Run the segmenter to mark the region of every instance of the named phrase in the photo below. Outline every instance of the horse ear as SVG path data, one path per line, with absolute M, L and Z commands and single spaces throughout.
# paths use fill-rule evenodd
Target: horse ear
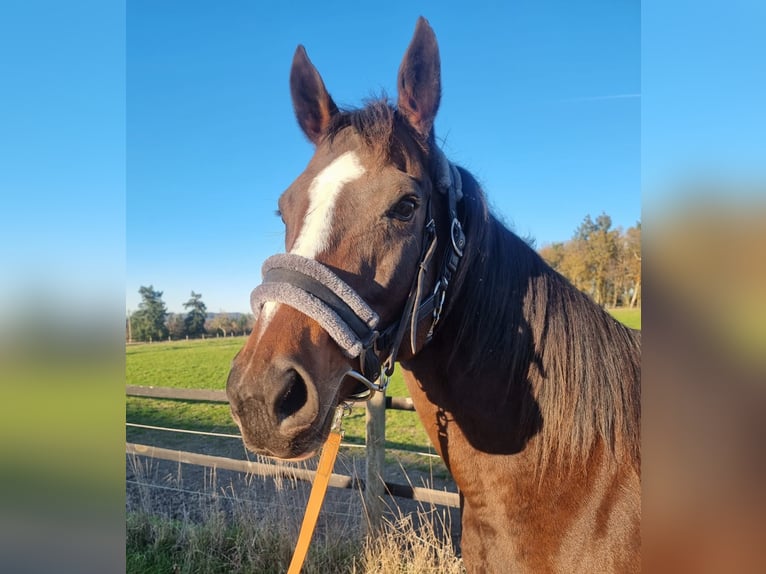
M 331 119 L 339 110 L 327 91 L 320 75 L 309 59 L 303 45 L 298 45 L 293 60 L 290 77 L 290 84 L 293 106 L 299 125 L 310 141 L 316 145 L 329 125 Z
M 433 123 L 439 106 L 441 92 L 439 51 L 435 35 L 428 22 L 421 16 L 417 22 L 415 32 L 399 69 L 398 80 L 398 107 L 411 125 L 425 139 L 429 139 L 432 133 Z

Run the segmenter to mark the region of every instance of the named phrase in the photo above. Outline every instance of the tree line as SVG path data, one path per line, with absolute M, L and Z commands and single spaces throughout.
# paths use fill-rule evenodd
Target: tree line
M 597 304 L 607 307 L 635 307 L 641 305 L 641 221 L 624 231 L 620 228 L 613 229 L 611 217 L 603 213 L 594 220 L 588 214 L 575 232 L 571 240 L 547 245 L 538 250 L 540 254 L 550 266 L 569 279 L 577 288 L 591 296 Z
M 200 338 L 207 336 L 247 335 L 252 329 L 254 321 L 253 315 L 240 313 L 232 314 L 223 312 L 208 316 L 207 309 L 200 293 L 191 292 L 190 299 L 183 303 L 186 313 L 169 313 L 162 298 L 163 292 L 157 290 L 152 285 L 139 287 L 139 293 L 142 299 L 137 310 L 128 316 L 126 322 L 126 340 L 131 341 L 155 341 L 171 339 Z

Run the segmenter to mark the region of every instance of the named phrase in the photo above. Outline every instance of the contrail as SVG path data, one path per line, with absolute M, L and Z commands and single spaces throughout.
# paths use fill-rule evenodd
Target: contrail
M 595 96 L 591 96 L 576 98 L 563 99 L 558 101 L 565 103 L 577 102 L 600 101 L 620 99 L 637 99 L 641 98 L 641 93 L 634 93 L 632 94 L 619 94 L 611 95 Z

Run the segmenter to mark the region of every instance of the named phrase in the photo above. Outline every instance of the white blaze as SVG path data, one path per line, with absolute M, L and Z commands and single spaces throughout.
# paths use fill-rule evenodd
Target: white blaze
M 263 335 L 266 328 L 270 323 L 277 310 L 279 303 L 268 301 L 270 302 L 265 302 L 260 311 L 259 318 L 260 328 L 259 326 L 258 341 Z
M 345 184 L 355 180 L 362 176 L 366 172 L 354 151 L 345 153 L 337 158 L 320 172 L 312 182 L 308 190 L 309 198 L 309 204 L 300 233 L 290 253 L 301 255 L 307 258 L 314 258 L 326 248 L 332 226 L 333 214 L 337 199 Z
M 312 259 L 326 248 L 329 238 L 336 201 L 345 184 L 355 180 L 362 176 L 366 172 L 354 151 L 345 153 L 337 158 L 321 171 L 312 182 L 308 190 L 309 198 L 309 204 L 300 233 L 294 244 L 291 253 Z M 273 318 L 280 304 L 273 302 L 266 302 L 261 310 L 260 315 L 260 326 L 258 338 L 260 338 Z

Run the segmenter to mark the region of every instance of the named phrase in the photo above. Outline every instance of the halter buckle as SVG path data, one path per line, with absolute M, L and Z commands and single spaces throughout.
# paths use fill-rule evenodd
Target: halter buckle
M 456 217 L 452 219 L 450 235 L 453 249 L 459 258 L 463 256 L 463 250 L 465 246 L 465 237 L 462 226 Z
M 448 280 L 444 277 L 438 281 L 434 289 L 433 298 L 435 302 L 432 316 L 433 320 L 428 332 L 427 331 L 426 339 L 430 341 L 434 333 L 436 327 L 439 322 L 443 309 L 444 304 L 446 297 L 446 293 L 448 285 Z

